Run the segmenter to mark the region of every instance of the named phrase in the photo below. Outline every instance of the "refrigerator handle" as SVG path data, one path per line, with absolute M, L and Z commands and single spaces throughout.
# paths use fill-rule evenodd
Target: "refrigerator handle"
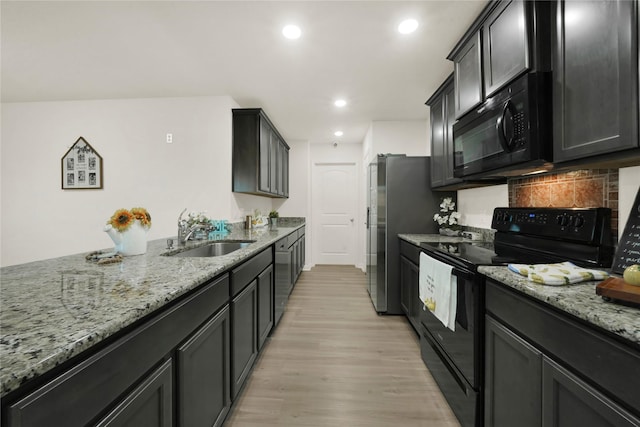
M 366 225 L 366 228 L 369 229 L 370 213 L 370 209 L 371 208 L 367 207 Z

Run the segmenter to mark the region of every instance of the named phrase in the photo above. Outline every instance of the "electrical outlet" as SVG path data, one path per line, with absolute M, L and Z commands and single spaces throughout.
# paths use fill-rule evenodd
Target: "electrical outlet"
M 167 133 L 166 136 L 166 141 L 169 145 L 170 144 L 173 142 L 173 138 L 171 133 Z

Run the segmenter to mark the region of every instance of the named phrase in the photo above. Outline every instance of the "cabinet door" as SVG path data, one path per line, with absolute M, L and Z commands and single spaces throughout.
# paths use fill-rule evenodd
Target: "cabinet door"
M 463 47 L 461 51 L 454 58 L 455 99 L 455 117 L 459 118 L 481 102 L 483 98 L 481 55 L 481 33 L 479 30 Z
M 272 194 L 279 194 L 281 191 L 279 184 L 280 184 L 278 174 L 279 176 L 279 144 L 280 144 L 278 136 L 272 131 L 270 141 L 270 157 L 269 161 L 271 189 L 270 190 Z
M 270 168 L 271 160 L 271 139 L 272 131 L 270 126 L 265 120 L 261 118 L 260 121 L 259 146 L 259 191 L 271 192 L 271 172 Z
M 554 162 L 578 159 L 621 150 L 638 146 L 638 59 L 636 2 L 625 0 L 588 1 L 557 1 L 556 17 L 557 23 L 553 27 L 554 32 L 552 36 L 554 136 Z
M 444 185 L 444 172 L 446 164 L 445 151 L 445 133 L 444 98 L 440 97 L 430 107 L 431 143 L 431 187 L 436 188 Z
M 525 7 L 523 0 L 505 0 L 489 15 L 483 26 L 483 53 L 485 96 L 490 96 L 507 83 L 529 68 L 528 35 L 526 25 Z
M 640 420 L 627 412 L 612 401 L 559 365 L 545 357 L 542 364 L 543 384 L 543 427 L 560 426 L 596 426 L 600 427 L 615 426 L 640 426 Z
M 541 425 L 541 353 L 491 317 L 486 316 L 485 381 L 485 425 L 498 427 L 502 426 L 507 427 L 517 426 L 521 427 Z
M 258 294 L 258 350 L 261 349 L 274 324 L 274 290 L 273 267 L 271 265 L 259 275 L 257 280 Z
M 402 310 L 409 320 L 411 315 L 411 262 L 402 255 L 400 258 L 400 304 Z
M 453 82 L 450 84 L 443 94 L 444 106 L 444 128 L 445 132 L 443 152 L 444 156 L 443 165 L 443 181 L 445 185 L 448 185 L 462 182 L 462 179 L 454 177 L 454 161 L 455 151 L 453 129 L 453 125 L 455 122 L 455 94 Z
M 229 309 L 226 307 L 210 320 L 196 332 L 182 345 L 177 349 L 178 373 L 178 418 L 180 426 L 221 426 L 229 410 L 231 402 L 230 395 L 230 340 Z
M 172 410 L 172 365 L 171 360 L 167 360 L 127 396 L 120 404 L 98 423 L 96 427 L 136 427 L 140 426 L 157 427 L 170 427 L 173 421 Z
M 282 184 L 282 193 L 283 197 L 289 197 L 289 149 L 282 143 L 281 157 L 282 155 L 281 162 Z
M 232 300 L 231 307 L 231 350 L 232 354 L 231 359 L 231 369 L 232 373 L 231 392 L 232 400 L 236 398 L 241 388 L 249 373 L 257 355 L 257 304 L 256 279 L 241 292 L 241 293 Z

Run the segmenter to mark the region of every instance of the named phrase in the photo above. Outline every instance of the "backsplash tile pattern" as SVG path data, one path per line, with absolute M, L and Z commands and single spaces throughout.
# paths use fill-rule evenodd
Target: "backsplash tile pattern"
M 619 179 L 618 169 L 594 169 L 592 170 L 582 170 L 563 173 L 512 179 L 508 180 L 509 203 L 510 207 L 609 207 L 612 211 L 612 233 L 617 236 L 618 222 L 618 201 Z

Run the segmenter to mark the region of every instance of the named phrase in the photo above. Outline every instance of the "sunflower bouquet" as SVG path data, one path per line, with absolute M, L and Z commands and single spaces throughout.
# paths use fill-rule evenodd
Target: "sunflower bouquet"
M 107 222 L 107 224 L 112 226 L 116 230 L 120 232 L 124 232 L 130 228 L 134 221 L 138 220 L 140 225 L 145 229 L 149 229 L 151 226 L 151 217 L 149 213 L 145 208 L 139 207 L 135 207 L 130 210 L 124 209 L 117 209 L 115 212 Z

